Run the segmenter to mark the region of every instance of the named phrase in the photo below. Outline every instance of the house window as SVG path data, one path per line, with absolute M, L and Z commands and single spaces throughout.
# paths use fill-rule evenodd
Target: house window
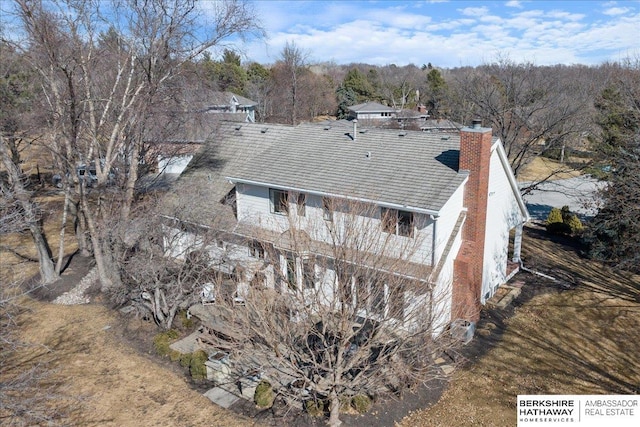
M 389 312 L 389 316 L 396 319 L 400 320 L 404 320 L 404 307 L 405 303 L 404 298 L 405 294 L 404 289 L 405 289 L 404 284 L 400 283 L 395 283 L 389 287 L 389 295 L 388 300 Z
M 384 316 L 385 312 L 386 302 L 386 287 L 384 283 L 378 280 L 374 279 L 374 281 L 370 284 L 369 289 L 370 292 L 369 297 L 369 308 L 372 313 L 382 316 Z
M 255 258 L 265 259 L 265 252 L 264 248 L 261 243 L 260 243 L 256 241 L 251 241 L 249 244 L 249 255 Z
M 288 208 L 289 204 L 288 199 L 288 192 L 274 189 L 270 189 L 270 197 L 271 203 L 272 213 L 275 213 L 284 215 L 288 215 Z
M 296 265 L 295 258 L 292 254 L 288 254 L 286 258 L 286 262 L 287 282 L 288 285 L 291 290 L 297 290 L 298 286 L 297 287 L 296 272 Z
M 302 262 L 303 278 L 302 282 L 305 289 L 315 289 L 315 264 L 312 259 L 303 259 Z
M 303 193 L 299 193 L 297 196 L 297 212 L 298 216 L 305 216 L 306 210 L 306 195 Z
M 408 237 L 413 237 L 414 221 L 412 212 L 397 210 L 395 209 L 381 208 L 381 219 L 383 231 L 392 234 Z
M 327 221 L 333 221 L 333 201 L 329 198 L 324 198 L 322 199 L 323 205 L 323 219 Z

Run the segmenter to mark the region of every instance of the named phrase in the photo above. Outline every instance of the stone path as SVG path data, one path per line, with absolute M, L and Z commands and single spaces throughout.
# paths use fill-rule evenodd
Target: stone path
M 52 302 L 55 304 L 67 305 L 86 304 L 90 302 L 90 298 L 85 295 L 86 290 L 98 280 L 98 272 L 96 267 L 94 267 L 80 280 L 79 284 L 69 291 L 64 293 L 56 298 Z
M 220 387 L 215 387 L 204 393 L 204 396 L 208 398 L 213 402 L 218 405 L 224 408 L 228 408 L 235 403 L 241 398 L 227 391 Z

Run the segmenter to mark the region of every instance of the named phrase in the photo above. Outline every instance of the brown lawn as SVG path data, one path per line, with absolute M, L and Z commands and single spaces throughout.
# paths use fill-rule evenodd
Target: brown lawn
M 411 414 L 401 422 L 399 426 L 507 426 L 516 424 L 516 395 L 522 394 L 640 394 L 640 276 L 614 270 L 580 258 L 571 246 L 558 242 L 549 241 L 543 233 L 529 230 L 524 245 L 524 261 L 530 268 L 565 277 L 576 285 L 575 289 L 560 291 L 554 283 L 532 276 L 527 276 L 527 287 L 548 286 L 549 288 L 517 307 L 513 316 L 505 319 L 504 333 L 496 345 L 467 367 L 454 374 L 452 382 L 438 403 L 431 408 Z M 488 336 L 495 331 L 481 322 L 479 333 Z
M 580 171 L 572 169 L 566 165 L 554 160 L 545 157 L 537 156 L 527 165 L 523 169 L 518 175 L 517 179 L 521 182 L 529 182 L 547 178 L 552 175 L 553 175 L 551 179 L 563 179 L 575 177 L 580 175 Z

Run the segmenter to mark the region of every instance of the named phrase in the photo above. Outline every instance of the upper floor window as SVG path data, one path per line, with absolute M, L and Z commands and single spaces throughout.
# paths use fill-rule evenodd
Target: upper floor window
M 282 190 L 270 189 L 270 193 L 271 209 L 272 213 L 276 213 L 284 215 L 288 215 L 289 203 L 289 199 L 288 192 Z
M 333 201 L 329 198 L 324 198 L 322 199 L 323 207 L 323 219 L 327 221 L 333 221 Z
M 413 237 L 414 227 L 414 222 L 413 213 L 411 212 L 393 209 L 381 208 L 381 218 L 383 231 L 392 234 L 408 237 Z
M 297 212 L 298 216 L 305 216 L 306 210 L 306 195 L 303 193 L 298 193 L 297 196 Z

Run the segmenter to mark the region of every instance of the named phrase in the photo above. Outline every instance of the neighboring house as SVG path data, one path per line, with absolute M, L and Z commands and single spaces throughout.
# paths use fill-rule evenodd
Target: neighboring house
M 397 111 L 394 109 L 376 102 L 368 102 L 348 107 L 350 119 L 365 120 L 387 120 L 396 117 Z
M 157 158 L 157 174 L 180 175 L 191 161 L 193 157 L 202 147 L 204 140 L 197 141 L 170 141 L 156 145 L 153 150 Z
M 220 114 L 224 115 L 224 119 L 231 121 L 255 123 L 255 111 L 258 104 L 251 100 L 230 92 L 215 92 L 209 101 L 209 104 L 205 107 L 204 111 L 208 113 Z
M 318 279 L 310 286 L 330 289 L 338 278 L 329 268 L 317 272 L 317 266 L 305 266 L 305 258 L 294 258 L 292 247 L 303 238 L 316 256 L 331 258 L 331 236 L 323 224 L 340 222 L 353 213 L 344 207 L 354 203 L 365 208 L 356 220 L 373 230 L 371 242 L 364 241 L 361 249 L 375 253 L 382 239 L 400 248 L 412 243 L 414 249 L 408 255 L 398 252 L 404 263 L 389 274 L 414 275 L 426 293 L 436 291 L 446 297 L 440 303 L 436 332 L 443 331 L 453 320 L 462 319 L 474 322 L 478 320 L 480 307 L 518 270 L 523 225 L 529 217 L 501 143 L 489 130 L 476 123 L 454 135 L 379 129 L 358 130 L 356 123 L 348 133 L 343 127 L 307 124 L 291 127 L 279 125 L 224 124 L 210 139 L 184 172 L 168 199 L 166 236 L 184 239 L 185 247 L 198 238 L 171 215 L 171 209 L 184 210 L 176 195 L 188 190 L 204 198 L 189 209 L 189 222 L 220 231 L 220 240 L 207 248 L 213 258 L 224 259 L 224 263 L 218 263 L 226 273 L 239 270 L 239 295 L 259 275 L 264 284 L 282 292 L 291 290 L 279 288 L 278 277 L 287 276 L 291 268 L 311 269 Z M 264 262 L 264 248 L 274 249 L 281 257 L 269 263 Z M 394 297 L 409 304 L 420 299 L 420 295 L 399 295 Z M 179 249 L 173 251 L 173 256 L 183 256 Z M 395 303 L 390 296 L 385 304 Z
M 447 119 L 428 119 L 420 125 L 420 130 L 424 132 L 436 132 L 457 133 L 465 126 Z

